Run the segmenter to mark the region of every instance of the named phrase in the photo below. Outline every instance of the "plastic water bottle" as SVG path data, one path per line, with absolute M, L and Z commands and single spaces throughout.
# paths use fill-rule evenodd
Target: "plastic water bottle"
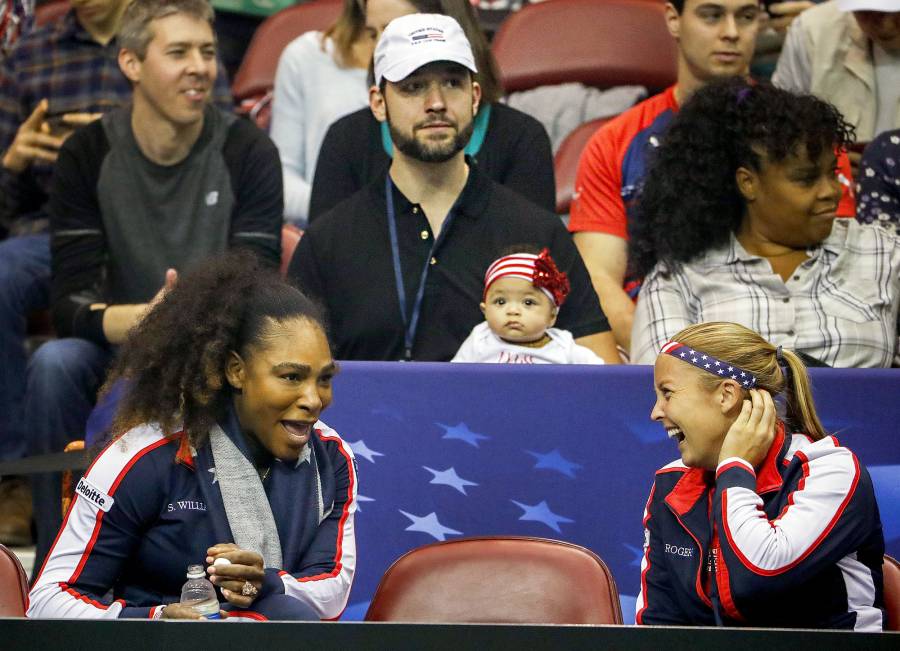
M 189 606 L 208 619 L 220 619 L 220 607 L 213 584 L 206 578 L 204 569 L 201 564 L 187 566 L 187 580 L 182 589 L 180 603 Z

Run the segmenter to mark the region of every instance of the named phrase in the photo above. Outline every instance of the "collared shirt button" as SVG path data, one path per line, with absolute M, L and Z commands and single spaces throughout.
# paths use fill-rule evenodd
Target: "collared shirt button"
M 430 265 L 434 265 L 437 263 L 437 259 L 434 257 L 432 257 L 430 261 Z
M 788 336 L 795 336 L 795 331 L 791 329 L 792 330 L 788 330 L 787 333 Z
M 422 240 L 427 240 L 429 236 L 429 234 L 427 230 L 423 230 L 420 232 L 420 236 Z
M 783 303 L 789 303 L 790 301 L 790 297 L 785 297 L 781 300 L 783 300 Z
M 794 275 L 793 278 L 793 280 L 800 280 L 800 276 L 798 275 Z
M 413 206 L 412 210 L 413 214 L 418 214 L 419 210 L 419 207 L 417 206 Z

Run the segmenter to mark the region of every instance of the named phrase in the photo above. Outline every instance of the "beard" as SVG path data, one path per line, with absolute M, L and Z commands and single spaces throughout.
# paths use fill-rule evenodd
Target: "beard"
M 469 141 L 474 130 L 474 118 L 469 120 L 462 130 L 458 130 L 456 135 L 452 140 L 435 143 L 419 141 L 414 135 L 408 136 L 395 129 L 388 113 L 387 118 L 389 130 L 393 144 L 400 152 L 414 159 L 428 163 L 442 163 L 448 161 L 465 148 Z

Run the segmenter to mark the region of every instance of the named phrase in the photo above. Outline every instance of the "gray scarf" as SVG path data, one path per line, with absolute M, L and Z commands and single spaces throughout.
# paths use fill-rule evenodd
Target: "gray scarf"
M 234 541 L 240 548 L 254 551 L 262 555 L 265 567 L 282 567 L 282 549 L 274 517 L 266 493 L 256 469 L 219 426 L 215 425 L 210 431 L 209 440 L 215 467 L 215 475 L 218 482 L 229 526 L 234 537 Z

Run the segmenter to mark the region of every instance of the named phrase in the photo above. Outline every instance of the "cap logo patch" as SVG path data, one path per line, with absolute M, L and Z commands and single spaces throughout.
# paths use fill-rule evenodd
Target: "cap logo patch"
M 427 42 L 447 42 L 442 29 L 431 27 L 429 28 L 421 28 L 414 31 L 410 34 L 410 40 L 412 45 L 418 45 Z

